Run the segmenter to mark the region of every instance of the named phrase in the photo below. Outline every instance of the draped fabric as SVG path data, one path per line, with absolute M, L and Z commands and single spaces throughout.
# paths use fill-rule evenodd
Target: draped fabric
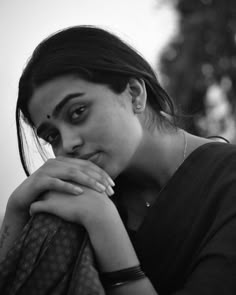
M 87 233 L 83 227 L 78 225 L 66 222 L 59 218 L 50 214 L 40 213 L 31 218 L 23 230 L 19 238 L 15 241 L 14 245 L 8 253 L 5 259 L 0 265 L 0 294 L 9 295 L 105 295 L 104 290 L 100 282 L 93 251 Z
M 143 270 L 151 281 L 158 294 L 163 295 L 236 295 L 236 146 L 223 143 L 208 143 L 201 146 L 189 155 L 159 194 L 154 204 L 149 208 L 147 216 L 137 232 L 129 232 L 132 241 Z

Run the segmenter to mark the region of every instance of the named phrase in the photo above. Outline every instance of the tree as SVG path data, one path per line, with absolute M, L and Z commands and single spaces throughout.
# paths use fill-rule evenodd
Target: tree
M 215 84 L 220 86 L 226 94 L 233 111 L 234 111 L 236 92 L 236 0 L 170 0 L 168 1 L 174 3 L 179 14 L 179 30 L 174 38 L 163 51 L 160 63 L 164 87 L 185 113 L 194 115 L 191 119 L 187 128 L 195 134 L 199 134 L 199 127 L 197 123 L 196 118 L 205 114 L 206 110 L 204 101 L 208 88 Z

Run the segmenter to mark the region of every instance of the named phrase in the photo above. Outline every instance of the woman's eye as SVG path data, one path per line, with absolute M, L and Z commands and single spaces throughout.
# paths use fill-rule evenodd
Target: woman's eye
M 45 141 L 50 144 L 52 145 L 55 144 L 56 140 L 57 141 L 59 135 L 57 133 L 53 133 L 51 134 L 50 134 L 45 137 Z
M 72 120 L 74 120 L 79 119 L 81 115 L 82 115 L 85 110 L 85 106 L 81 106 L 83 107 L 78 107 L 71 112 L 70 116 Z

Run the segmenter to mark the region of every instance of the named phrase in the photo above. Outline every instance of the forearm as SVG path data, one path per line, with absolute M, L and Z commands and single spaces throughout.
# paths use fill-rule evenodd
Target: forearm
M 158 295 L 158 293 L 156 292 L 148 278 L 143 278 L 143 279 L 131 282 L 122 286 L 120 286 L 109 290 L 108 289 L 106 294 L 111 295 Z
M 126 230 L 117 212 L 115 210 L 112 214 L 112 218 L 97 223 L 94 227 L 90 226 L 89 232 L 90 238 L 96 254 L 96 256 L 101 272 L 111 272 L 139 265 L 139 261 L 133 247 Z M 132 294 L 139 295 L 146 295 L 155 295 L 157 294 L 148 278 L 147 277 L 130 282 L 121 286 L 113 288 L 114 289 L 107 290 L 107 294 L 114 295 Z
M 7 207 L 6 211 L 1 228 L 0 233 L 0 263 L 4 259 L 7 253 L 12 246 L 17 237 L 18 237 L 27 221 L 27 217 L 25 216 L 19 216 L 15 214 L 8 208 Z
M 89 233 L 90 239 L 96 254 L 96 256 L 101 272 L 109 272 L 114 271 L 125 268 L 134 266 L 139 264 L 139 261 L 134 250 L 126 230 L 116 210 L 109 212 L 113 217 L 103 215 L 100 220 L 97 220 L 96 224 L 92 224 L 87 226 L 86 227 Z

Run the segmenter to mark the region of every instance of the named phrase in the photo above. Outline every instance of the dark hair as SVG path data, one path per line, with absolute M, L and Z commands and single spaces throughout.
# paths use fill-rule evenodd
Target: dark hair
M 171 99 L 160 85 L 154 72 L 150 65 L 145 61 L 143 57 L 117 37 L 109 32 L 102 29 L 90 26 L 76 26 L 58 32 L 44 40 L 37 46 L 23 72 L 19 82 L 18 98 L 16 108 L 16 119 L 18 142 L 20 156 L 23 167 L 27 175 L 29 175 L 29 169 L 25 151 L 27 144 L 23 126 L 23 122 L 30 126 L 33 132 L 37 146 L 42 156 L 43 149 L 35 132 L 33 123 L 28 110 L 28 103 L 35 89 L 50 80 L 63 75 L 70 74 L 76 75 L 90 82 L 105 84 L 117 93 L 121 93 L 125 88 L 130 78 L 142 79 L 146 86 L 148 99 L 147 103 L 150 109 L 148 119 L 152 120 L 152 124 L 158 122 L 162 123 L 167 120 L 159 111 L 165 111 L 175 118 L 175 107 Z M 173 126 L 176 125 L 174 120 Z

